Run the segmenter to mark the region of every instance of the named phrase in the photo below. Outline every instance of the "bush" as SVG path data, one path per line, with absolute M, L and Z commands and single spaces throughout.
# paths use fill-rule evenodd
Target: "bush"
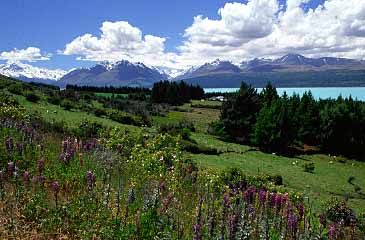
M 190 141 L 184 140 L 181 141 L 182 149 L 183 150 L 184 150 L 191 153 L 198 154 L 214 155 L 218 155 L 218 153 L 217 149 L 212 148 L 204 146 L 199 145 Z
M 63 100 L 60 105 L 62 107 L 66 110 L 69 111 L 72 109 L 74 105 L 71 101 L 66 99 L 67 100 Z
M 158 132 L 162 134 L 166 134 L 167 133 L 174 136 L 180 135 L 184 140 L 190 140 L 190 134 L 191 132 L 195 132 L 195 128 L 193 124 L 191 122 L 185 121 L 180 121 L 182 122 L 174 123 L 169 123 L 161 124 L 158 129 Z
M 47 99 L 48 103 L 55 105 L 60 105 L 61 103 L 61 98 L 57 96 L 51 96 L 53 97 L 48 97 Z
M 123 112 L 119 111 L 113 111 L 108 114 L 110 119 L 120 123 L 128 125 L 140 126 L 147 125 L 145 126 L 150 126 L 151 124 L 150 119 L 146 116 L 133 115 L 129 115 Z
M 95 109 L 94 111 L 94 115 L 98 117 L 107 115 L 107 112 L 103 109 Z
M 30 102 L 37 103 L 40 99 L 41 98 L 37 95 L 33 93 L 27 93 L 26 96 L 26 100 Z
M 304 163 L 303 168 L 305 172 L 314 173 L 314 171 L 315 167 L 313 162 L 308 162 L 310 163 Z
M 347 226 L 350 225 L 351 220 L 354 216 L 354 214 L 352 210 L 348 207 L 347 202 L 338 200 L 337 198 L 332 198 L 332 199 L 325 203 L 326 215 L 328 219 L 332 221 L 337 222 L 343 221 Z
M 23 86 L 21 84 L 15 83 L 17 84 L 13 84 L 8 87 L 8 91 L 14 94 L 18 95 L 22 95 L 23 93 Z
M 98 134 L 103 128 L 102 124 L 92 121 L 85 119 L 80 123 L 78 130 L 77 128 L 77 132 L 80 136 L 87 137 L 96 137 Z

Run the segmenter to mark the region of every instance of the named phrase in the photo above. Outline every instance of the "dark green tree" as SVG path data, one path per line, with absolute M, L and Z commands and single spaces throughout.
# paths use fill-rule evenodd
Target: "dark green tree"
M 224 126 L 224 130 L 236 141 L 243 143 L 248 143 L 250 139 L 252 128 L 256 121 L 256 115 L 260 108 L 259 105 L 259 96 L 254 88 L 243 83 L 242 83 L 239 91 L 235 94 L 228 98 L 226 102 L 223 103 L 221 111 L 220 120 Z

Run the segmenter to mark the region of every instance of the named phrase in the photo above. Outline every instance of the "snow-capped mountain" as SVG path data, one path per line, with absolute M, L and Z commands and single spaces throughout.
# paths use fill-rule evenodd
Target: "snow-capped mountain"
M 90 68 L 83 68 L 74 70 L 63 76 L 57 83 L 59 86 L 64 87 L 68 84 L 76 85 L 101 86 L 139 86 L 148 87 L 152 86 L 154 82 L 165 80 L 169 78 L 165 73 L 161 73 L 158 69 L 149 67 L 143 63 L 139 62 L 134 63 L 126 60 L 115 62 L 102 62 Z
M 4 64 L 0 64 L 0 74 L 10 77 L 17 78 L 17 79 L 29 82 L 33 81 L 34 82 L 53 83 L 58 80 L 68 72 L 58 69 L 54 70 L 44 69 L 46 68 L 41 68 L 19 62 L 8 62 Z
M 175 78 L 176 80 L 180 80 L 199 76 L 215 74 L 224 73 L 237 73 L 242 72 L 240 68 L 229 61 L 223 61 L 219 59 L 216 59 L 215 61 L 208 63 L 206 63 L 198 67 L 192 67 L 184 72 L 180 75 Z

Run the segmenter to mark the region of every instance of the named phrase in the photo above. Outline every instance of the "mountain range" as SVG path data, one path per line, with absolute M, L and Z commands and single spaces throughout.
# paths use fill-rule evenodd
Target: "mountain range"
M 139 62 L 133 63 L 126 60 L 115 62 L 101 62 L 92 67 L 76 69 L 67 72 L 62 70 L 50 70 L 39 68 L 26 64 L 13 62 L 0 65 L 0 74 L 20 79 L 19 80 L 40 82 L 52 84 L 64 87 L 68 84 L 79 85 L 102 86 L 136 86 L 151 87 L 155 82 L 163 80 L 178 81 L 183 80 L 189 83 L 201 85 L 203 87 L 238 87 L 241 81 L 245 81 L 253 86 L 260 87 L 270 81 L 278 87 L 321 86 L 365 86 L 365 61 L 343 58 L 326 57 L 318 58 L 308 58 L 298 54 L 288 54 L 284 56 L 276 59 L 257 58 L 249 61 L 243 61 L 238 66 L 231 62 L 218 59 L 212 62 L 204 64 L 200 66 L 195 66 L 180 72 L 176 71 L 168 73 L 168 69 L 160 68 L 149 66 Z
M 28 82 L 39 82 L 49 84 L 56 84 L 59 79 L 68 72 L 60 69 L 52 70 L 37 67 L 19 62 L 8 62 L 4 64 L 0 64 L 0 74 L 17 79 Z

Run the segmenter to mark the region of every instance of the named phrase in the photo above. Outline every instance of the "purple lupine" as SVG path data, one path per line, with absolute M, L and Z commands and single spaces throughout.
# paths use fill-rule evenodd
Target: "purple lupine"
M 291 233 L 295 233 L 297 230 L 297 219 L 294 213 L 289 213 L 288 218 L 288 225 L 289 229 L 293 232 Z
M 52 184 L 53 190 L 56 195 L 59 191 L 59 185 L 58 181 L 54 181 Z
M 229 195 L 226 193 L 224 193 L 223 200 L 223 204 L 226 208 L 227 207 L 229 206 Z
M 228 225 L 229 223 L 229 239 L 233 239 L 232 240 L 236 239 L 236 235 L 238 227 L 238 218 L 236 214 L 230 214 L 228 218 L 229 218 Z
M 15 170 L 15 166 L 13 162 L 9 162 L 8 164 L 8 168 L 6 169 L 8 169 L 8 173 L 11 178 L 14 174 Z
M 276 194 L 275 199 L 275 207 L 277 211 L 280 211 L 282 204 L 282 199 L 281 194 Z
M 262 187 L 259 192 L 259 197 L 260 205 L 264 205 L 266 201 L 266 192 Z
M 248 194 L 249 192 L 248 198 L 249 196 L 249 202 L 252 203 L 255 201 L 256 197 L 256 188 L 254 186 L 250 186 L 248 189 Z
M 45 163 L 43 159 L 39 159 L 41 160 L 38 160 L 37 165 L 38 171 L 41 176 L 43 172 L 45 167 Z
M 40 175 L 38 179 L 41 186 L 42 187 L 44 187 L 45 182 L 45 178 L 42 174 L 41 177 Z
M 21 155 L 23 150 L 23 146 L 21 142 L 18 142 L 16 145 L 17 150 L 19 155 Z
M 14 146 L 13 139 L 11 137 L 7 137 L 5 141 L 5 147 L 7 151 L 7 152 L 11 152 L 13 150 Z
M 320 216 L 320 224 L 325 227 L 326 225 L 326 214 L 324 213 L 323 212 Z
M 271 207 L 272 207 L 276 206 L 275 205 L 276 194 L 277 195 L 274 191 L 274 193 L 269 194 L 269 200 L 270 198 L 269 203 Z
M 96 176 L 92 171 L 88 171 L 86 175 L 87 185 L 89 191 L 92 191 L 95 185 L 96 181 Z
M 248 213 L 251 218 L 253 215 L 254 215 L 255 211 L 253 204 L 249 204 L 248 207 Z
M 53 189 L 55 198 L 56 209 L 58 205 L 58 199 L 59 185 L 58 181 L 54 181 L 52 184 Z
M 29 186 L 30 180 L 30 172 L 29 171 L 25 171 L 23 177 L 24 182 L 27 187 Z
M 243 192 L 242 191 L 243 199 L 244 201 L 248 202 L 248 198 L 249 194 L 247 190 Z
M 297 206 L 299 216 L 299 220 L 301 220 L 303 218 L 304 212 L 304 207 L 302 203 L 299 203 Z
M 333 223 L 329 225 L 328 232 L 328 236 L 330 240 L 335 239 L 336 237 L 336 228 L 335 223 L 334 225 Z
M 193 234 L 194 232 L 193 240 L 200 240 L 201 238 L 201 225 L 199 224 L 194 224 L 193 227 Z

